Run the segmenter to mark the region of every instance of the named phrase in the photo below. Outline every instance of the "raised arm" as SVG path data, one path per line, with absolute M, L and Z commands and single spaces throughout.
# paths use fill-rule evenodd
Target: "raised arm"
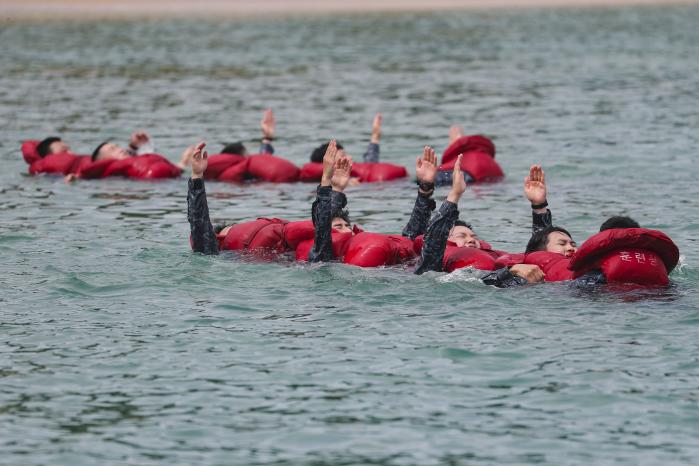
M 314 243 L 309 255 L 309 261 L 314 262 L 329 261 L 333 259 L 332 244 L 332 183 L 337 153 L 337 143 L 333 138 L 330 142 L 323 158 L 323 171 L 320 184 L 317 189 L 317 195 L 312 207 L 312 219 L 314 227 Z
M 550 211 L 547 207 L 547 189 L 545 181 L 545 174 L 540 165 L 532 165 L 529 174 L 524 181 L 524 194 L 531 204 L 532 210 L 532 235 L 552 225 L 552 216 Z
M 197 145 L 192 156 L 192 175 L 188 182 L 188 194 L 187 198 L 188 208 L 188 219 L 190 226 L 190 238 L 192 250 L 203 254 L 218 254 L 219 250 L 218 243 L 214 229 L 209 217 L 209 213 L 203 177 L 204 172 L 208 164 L 208 154 L 204 150 L 205 144 L 203 142 Z
M 428 225 L 421 254 L 420 262 L 415 272 L 417 274 L 421 274 L 430 270 L 437 271 L 442 271 L 443 261 L 444 254 L 449 233 L 453 227 L 455 222 L 458 218 L 458 203 L 466 188 L 466 184 L 460 166 L 462 155 L 459 155 L 452 174 L 452 187 L 446 199 L 438 211 L 434 216 Z
M 175 166 L 179 167 L 183 172 L 191 162 L 197 146 L 190 146 L 185 149 L 181 155 L 180 161 Z
M 260 149 L 260 153 L 274 154 L 274 150 L 272 143 L 274 139 L 276 128 L 276 121 L 272 109 L 267 109 L 264 114 L 261 123 L 262 136 Z
M 416 174 L 418 185 L 418 194 L 409 221 L 403 230 L 402 235 L 414 240 L 418 236 L 424 234 L 427 228 L 432 211 L 436 208 L 435 203 L 432 197 L 434 190 L 434 182 L 437 170 L 435 150 L 425 145 L 422 157 L 418 157 L 416 161 Z
M 376 163 L 380 161 L 380 143 L 381 133 L 382 117 L 380 113 L 377 113 L 374 118 L 372 125 L 372 130 L 370 142 L 368 146 L 366 151 L 363 156 L 363 161 L 365 162 Z
M 130 155 L 139 155 L 148 153 L 152 153 L 154 149 L 151 138 L 146 132 L 142 131 L 133 132 L 130 140 L 127 151 Z

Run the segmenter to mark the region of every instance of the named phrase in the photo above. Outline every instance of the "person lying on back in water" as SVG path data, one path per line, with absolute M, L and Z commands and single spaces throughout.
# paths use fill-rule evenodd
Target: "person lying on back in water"
M 208 165 L 208 154 L 204 149 L 206 144 L 201 141 L 194 149 L 191 162 L 192 174 L 188 182 L 188 193 L 187 197 L 188 213 L 188 221 L 190 225 L 190 240 L 193 251 L 208 255 L 219 254 L 219 244 L 217 239 L 216 232 L 210 220 L 203 175 Z
M 153 153 L 154 149 L 149 135 L 145 132 L 133 132 L 128 148 L 124 148 L 108 140 L 101 143 L 96 147 L 91 156 L 92 161 L 111 160 L 122 160 L 141 155 Z M 182 171 L 189 165 L 194 150 L 194 146 L 190 146 L 185 149 L 182 154 L 178 163 L 174 165 Z M 78 179 L 81 175 L 74 173 L 69 173 L 63 178 L 67 182 L 72 182 Z
M 525 177 L 524 192 L 532 207 L 532 236 L 527 245 L 525 252 L 527 254 L 538 251 L 545 251 L 560 254 L 566 257 L 572 257 L 577 251 L 577 245 L 570 234 L 566 229 L 553 225 L 551 212 L 548 208 L 545 174 L 540 165 L 533 165 L 530 169 L 529 177 Z M 599 231 L 624 228 L 640 228 L 639 224 L 629 217 L 613 216 L 606 220 L 600 227 Z M 578 287 L 587 287 L 607 283 L 606 278 L 601 270 L 593 270 L 572 281 Z M 498 279 L 505 286 L 514 286 L 524 284 L 521 280 L 509 274 L 507 269 L 500 269 L 492 274 L 498 274 Z
M 453 171 L 444 170 L 442 171 L 437 171 L 435 181 L 436 186 L 446 186 L 452 183 L 452 177 Z M 449 143 L 447 147 L 451 145 L 455 141 L 464 135 L 464 131 L 462 127 L 457 125 L 452 125 L 449 130 L 448 135 L 449 139 Z M 469 174 L 463 171 L 464 179 L 468 184 L 474 181 Z
M 466 222 L 457 223 L 459 214 L 458 209 L 458 202 L 465 191 L 467 185 L 460 167 L 461 157 L 460 154 L 452 172 L 452 187 L 445 201 L 426 227 L 424 244 L 415 274 L 421 274 L 428 271 L 442 271 L 444 255 L 448 239 L 460 247 L 469 247 L 480 248 L 480 241 Z M 422 161 L 418 160 L 417 174 L 420 185 L 417 202 L 408 225 L 403 232 L 404 236 L 415 237 L 422 233 L 420 228 L 424 223 L 426 203 L 421 200 L 427 194 L 431 195 L 436 168 L 436 158 L 432 149 L 426 146 Z M 518 278 L 525 283 L 534 283 L 543 281 L 544 277 L 543 273 L 537 265 L 518 264 L 508 268 L 510 276 Z M 500 287 L 509 286 L 494 272 L 483 277 L 484 283 Z M 422 219 L 410 225 L 414 218 Z
M 336 230 L 341 233 L 353 232 L 348 213 L 345 209 L 347 202 L 344 190 L 351 180 L 352 158 L 339 149 L 337 143 L 333 138 L 328 144 L 322 160 L 323 166 L 323 171 L 320 184 L 317 189 L 317 195 L 312 207 L 312 219 L 314 227 L 314 242 L 308 258 L 309 262 L 327 262 L 335 259 L 332 248 L 332 229 Z
M 380 145 L 382 118 L 381 114 L 377 113 L 373 120 L 370 141 L 366 150 L 363 156 L 363 162 L 372 163 L 378 163 L 380 160 Z M 324 156 L 328 147 L 328 143 L 324 143 L 314 149 L 311 154 L 310 159 L 311 162 L 319 163 L 323 162 Z M 338 155 L 341 157 L 346 155 L 349 156 L 345 151 L 343 147 L 339 142 L 337 144 Z M 353 176 L 350 180 L 350 185 L 355 185 L 360 183 L 359 179 Z
M 259 153 L 268 154 L 274 154 L 274 149 L 272 145 L 275 136 L 276 122 L 272 109 L 267 109 L 264 114 L 260 124 L 262 132 L 262 137 L 260 143 Z M 242 140 L 234 143 L 226 144 L 221 151 L 221 153 L 246 156 L 250 155 Z
M 418 186 L 418 194 L 409 220 L 401 235 L 414 239 L 421 235 L 425 234 L 432 212 L 437 207 L 432 197 L 435 187 L 435 180 L 438 172 L 435 151 L 430 146 L 425 146 L 422 157 L 418 157 L 416 161 L 416 174 Z M 481 248 L 480 241 L 470 224 L 457 219 L 449 232 L 448 240 L 459 247 L 470 247 Z
M 133 132 L 127 149 L 122 149 L 115 144 L 106 141 L 100 144 L 96 150 L 105 148 L 99 159 L 93 152 L 93 160 L 112 158 L 124 158 L 129 156 L 152 152 L 152 147 L 149 136 L 144 132 Z M 38 143 L 36 150 L 41 159 L 51 154 L 68 153 L 72 152 L 70 146 L 59 137 L 53 136 L 45 138 Z M 112 146 L 104 148 L 110 144 Z M 119 150 L 113 149 L 118 148 Z
M 331 233 L 332 229 L 342 232 L 352 232 L 350 221 L 347 211 L 343 210 L 347 202 L 343 192 L 349 181 L 352 161 L 351 157 L 344 155 L 337 158 L 337 167 L 334 167 L 337 153 L 335 142 L 331 140 L 324 163 L 324 175 L 318 190 L 318 195 L 312 209 L 314 225 L 316 226 L 314 247 L 309 256 L 310 261 L 325 261 L 333 259 Z M 187 198 L 192 250 L 204 254 L 218 254 L 219 250 L 217 234 L 227 234 L 232 225 L 222 225 L 215 227 L 211 224 L 203 176 L 208 164 L 208 153 L 204 151 L 205 143 L 202 142 L 194 148 L 192 159 L 192 175 L 188 183 L 188 194 Z M 330 221 L 329 225 L 325 225 L 327 217 Z

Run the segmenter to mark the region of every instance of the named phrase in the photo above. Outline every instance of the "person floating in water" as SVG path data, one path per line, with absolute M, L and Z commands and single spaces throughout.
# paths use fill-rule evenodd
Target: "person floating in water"
M 274 115 L 272 109 L 266 109 L 261 120 L 260 125 L 262 132 L 260 143 L 259 153 L 264 154 L 274 154 L 274 148 L 272 144 L 274 140 L 276 131 L 276 120 Z M 237 141 L 237 142 L 225 144 L 220 153 L 236 155 L 247 156 L 250 154 L 242 141 Z
M 459 220 L 458 203 L 467 187 L 464 175 L 460 168 L 461 155 L 459 155 L 452 171 L 452 187 L 445 201 L 426 227 L 424 243 L 415 273 L 420 274 L 430 271 L 442 271 L 445 252 L 448 240 L 458 247 L 481 249 L 481 241 L 468 223 Z M 420 184 L 418 196 L 412 218 L 427 218 L 425 204 L 420 199 L 433 190 L 433 185 L 436 173 L 436 158 L 432 149 L 426 147 L 422 162 L 418 160 L 418 165 L 423 165 L 416 170 Z M 544 275 L 537 265 L 517 264 L 509 268 L 508 273 L 512 278 L 517 277 L 525 282 L 532 283 L 543 281 Z M 484 283 L 498 286 L 506 286 L 506 282 L 496 273 L 486 275 L 483 279 Z M 404 233 L 413 236 L 422 234 L 421 227 Z
M 328 143 L 322 160 L 323 166 L 323 171 L 320 184 L 317 189 L 316 198 L 312 206 L 312 217 L 314 228 L 314 242 L 308 258 L 310 262 L 327 262 L 335 259 L 332 247 L 332 229 L 342 233 L 352 233 L 352 229 L 348 213 L 345 209 L 347 201 L 344 191 L 351 180 L 352 158 L 339 148 L 337 142 L 333 139 Z
M 365 182 L 376 182 L 393 180 L 407 176 L 405 167 L 380 161 L 380 145 L 382 122 L 382 115 L 378 112 L 373 119 L 370 141 L 363 157 L 363 161 L 354 163 L 352 177 L 349 185 L 355 185 Z M 310 162 L 302 166 L 299 180 L 309 182 L 319 181 L 322 175 L 322 160 L 329 144 L 325 143 L 317 147 L 311 152 Z M 348 155 L 342 145 L 337 143 L 338 156 Z

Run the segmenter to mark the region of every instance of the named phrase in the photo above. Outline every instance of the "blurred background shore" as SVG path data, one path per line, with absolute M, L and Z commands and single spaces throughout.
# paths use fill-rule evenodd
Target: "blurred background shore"
M 629 5 L 657 5 L 698 4 L 699 0 L 503 0 L 351 0 L 227 0 L 71 0 L 0 0 L 0 20 L 42 18 L 69 18 L 73 19 L 99 17 L 131 18 L 132 17 L 224 16 L 242 16 L 312 14 L 406 11 L 424 11 L 497 8 L 562 7 L 572 8 Z

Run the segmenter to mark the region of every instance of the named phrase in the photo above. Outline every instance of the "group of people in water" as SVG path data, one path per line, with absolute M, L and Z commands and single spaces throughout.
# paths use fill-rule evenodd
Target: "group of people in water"
M 449 134 L 450 143 L 439 164 L 434 150 L 427 145 L 416 161 L 417 195 L 411 214 L 400 236 L 365 232 L 351 222 L 347 209 L 346 186 L 400 177 L 394 167 L 380 162 L 381 115 L 377 114 L 373 121 L 370 141 L 361 163 L 356 163 L 337 141 L 332 140 L 314 149 L 309 163 L 300 168 L 274 155 L 275 120 L 271 110 L 267 110 L 261 122 L 262 136 L 258 155 L 249 155 L 243 143 L 227 144 L 219 154 L 208 156 L 204 143 L 187 148 L 176 165 L 153 153 L 149 136 L 144 133 L 134 133 L 127 149 L 105 140 L 88 156 L 73 155 L 67 144 L 57 137 L 25 142 L 23 152 L 32 173 L 60 173 L 69 180 L 117 175 L 145 178 L 177 176 L 190 164 L 193 173 L 188 182 L 188 215 L 191 250 L 204 254 L 216 254 L 221 250 L 239 250 L 267 258 L 293 254 L 297 260 L 316 262 L 338 261 L 365 267 L 415 263 L 415 274 L 431 271 L 452 271 L 466 266 L 485 271 L 481 281 L 489 285 L 508 287 L 547 281 L 568 281 L 584 287 L 608 283 L 631 283 L 637 286 L 664 286 L 669 283 L 668 276 L 679 260 L 679 250 L 669 237 L 660 231 L 642 228 L 630 217 L 614 216 L 602 223 L 600 230 L 579 249 L 568 230 L 554 225 L 548 202 L 544 170 L 538 165 L 532 166 L 524 183 L 524 193 L 532 208 L 532 234 L 523 253 L 509 253 L 494 249 L 476 234 L 472 225 L 459 218 L 458 203 L 468 183 L 497 180 L 504 175 L 495 161 L 495 146 L 484 135 L 465 136 L 459 127 L 452 127 Z M 280 219 L 259 219 L 234 225 L 213 225 L 210 220 L 204 180 L 244 181 L 251 178 L 280 182 L 305 180 L 319 182 L 311 209 L 311 220 L 292 222 Z M 433 199 L 435 186 L 450 183 L 451 189 L 438 210 Z

